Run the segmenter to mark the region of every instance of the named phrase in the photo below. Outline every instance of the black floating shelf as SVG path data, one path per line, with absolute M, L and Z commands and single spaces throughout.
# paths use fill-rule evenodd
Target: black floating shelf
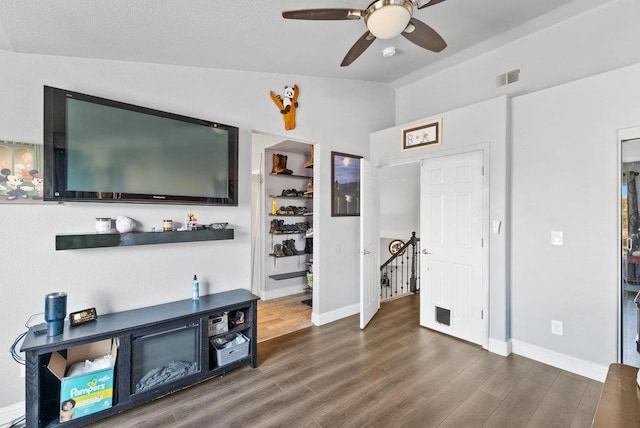
M 308 179 L 312 180 L 313 178 L 313 176 L 300 175 L 290 174 L 276 174 L 272 173 L 269 175 L 275 176 L 290 177 L 295 178 Z
M 306 253 L 303 251 L 296 251 L 296 253 L 292 255 L 275 256 L 275 254 L 273 253 L 269 253 L 269 257 L 270 256 L 277 258 L 282 258 L 299 256 L 307 254 L 311 254 L 310 253 Z
M 275 235 L 283 235 L 302 234 L 306 234 L 306 231 L 281 231 L 277 232 L 270 232 L 270 234 Z
M 305 277 L 307 272 L 305 271 L 299 271 L 297 272 L 292 272 L 280 274 L 270 275 L 269 278 L 276 280 L 282 280 L 300 277 Z
M 305 199 L 312 200 L 313 198 L 312 192 L 308 194 L 299 196 L 292 196 L 274 195 L 270 195 L 267 197 L 272 198 L 279 198 L 298 199 Z
M 74 234 L 56 235 L 56 250 L 63 250 L 93 248 L 159 244 L 202 241 L 223 240 L 234 239 L 234 229 L 221 229 L 216 230 L 175 231 L 169 232 L 150 232 L 112 233 Z

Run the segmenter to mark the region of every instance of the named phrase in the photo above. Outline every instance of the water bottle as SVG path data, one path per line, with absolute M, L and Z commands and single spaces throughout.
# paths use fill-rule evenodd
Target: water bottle
M 194 275 L 192 285 L 192 300 L 199 300 L 199 282 L 196 275 Z

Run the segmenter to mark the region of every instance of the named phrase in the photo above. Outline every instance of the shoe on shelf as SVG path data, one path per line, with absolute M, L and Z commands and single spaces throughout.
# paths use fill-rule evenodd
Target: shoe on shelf
M 280 174 L 291 175 L 293 171 L 286 168 L 287 159 L 286 155 L 277 154 L 273 154 L 272 157 L 273 165 L 272 170 L 272 174 Z
M 306 195 L 313 194 L 313 183 L 311 182 L 310 181 L 307 185 L 306 191 L 303 193 Z
M 285 255 L 283 251 L 283 247 L 282 244 L 275 244 L 274 247 L 274 256 L 277 257 L 282 257 Z
M 314 161 L 314 146 L 312 145 L 310 145 L 310 158 L 303 164 L 304 168 L 309 168 L 313 167 Z

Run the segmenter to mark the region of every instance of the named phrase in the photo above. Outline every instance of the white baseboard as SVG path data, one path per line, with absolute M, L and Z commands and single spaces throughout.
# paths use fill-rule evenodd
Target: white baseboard
M 7 425 L 7 426 L 15 419 L 21 416 L 25 415 L 25 402 L 21 402 L 11 405 L 0 408 L 0 426 Z
M 305 291 L 306 287 L 305 285 L 300 284 L 288 287 L 275 289 L 273 290 L 261 291 L 260 296 L 262 300 L 269 300 L 288 296 L 301 293 Z
M 312 313 L 311 320 L 313 324 L 318 326 L 330 323 L 337 320 L 356 314 L 360 313 L 360 307 L 359 303 L 357 303 L 352 305 L 337 309 L 326 313 L 320 314 Z
M 505 357 L 511 354 L 512 350 L 512 345 L 510 340 L 506 342 L 491 338 L 489 338 L 488 351 Z
M 608 367 L 553 351 L 533 345 L 512 339 L 511 341 L 513 350 L 513 353 L 562 369 L 600 382 L 604 382 L 608 369 Z

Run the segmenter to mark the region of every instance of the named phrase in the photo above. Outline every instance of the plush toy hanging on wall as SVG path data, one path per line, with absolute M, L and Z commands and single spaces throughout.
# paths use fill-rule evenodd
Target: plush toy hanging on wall
M 293 87 L 285 86 L 284 91 L 284 97 L 276 94 L 272 91 L 270 91 L 271 98 L 278 107 L 283 118 L 285 130 L 289 130 L 294 129 L 296 125 L 295 120 L 295 116 L 298 105 L 297 99 L 299 94 L 299 89 L 295 83 Z

